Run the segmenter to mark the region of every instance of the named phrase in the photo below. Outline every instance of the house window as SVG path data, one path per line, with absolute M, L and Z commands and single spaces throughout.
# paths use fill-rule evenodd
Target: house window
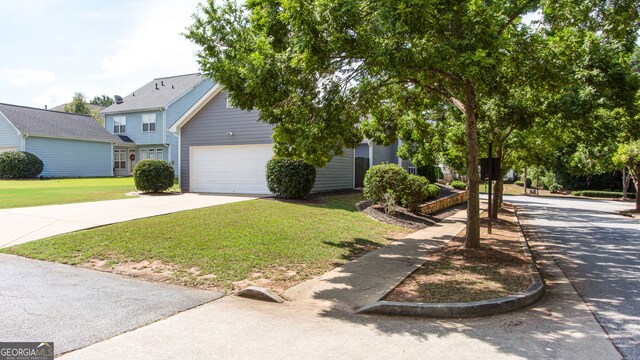
M 409 174 L 417 175 L 417 169 L 414 164 L 410 161 L 408 163 L 408 169 L 407 169 Z
M 163 159 L 163 149 L 161 148 L 141 148 L 140 151 L 140 156 L 141 160 L 150 159 L 164 160 Z
M 233 104 L 233 102 L 230 97 L 227 96 L 226 101 L 226 105 L 227 109 L 237 109 L 237 106 Z
M 143 132 L 155 132 L 156 128 L 156 116 L 155 112 L 150 114 L 142 114 L 142 128 Z
M 122 149 L 118 149 L 114 150 L 114 169 L 118 170 L 122 170 L 126 169 L 126 150 Z
M 125 133 L 126 123 L 126 117 L 124 116 L 116 116 L 112 119 L 114 119 L 114 134 L 123 133 Z

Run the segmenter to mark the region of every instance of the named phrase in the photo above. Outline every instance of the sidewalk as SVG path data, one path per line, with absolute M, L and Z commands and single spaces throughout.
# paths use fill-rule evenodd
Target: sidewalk
M 140 359 L 268 359 L 409 359 L 522 359 L 545 358 L 580 359 L 619 359 L 619 355 L 585 304 L 553 261 L 545 259 L 539 262 L 544 269 L 549 292 L 535 307 L 511 313 L 481 318 L 443 320 L 354 314 L 352 310 L 378 297 L 421 263 L 428 249 L 440 246 L 464 228 L 464 212 L 358 259 L 315 279 L 299 285 L 285 292 L 293 301 L 277 304 L 229 296 L 63 356 L 64 360 L 133 358 Z
M 462 210 L 434 225 L 416 232 L 402 239 L 341 266 L 319 277 L 297 285 L 285 291 L 284 297 L 295 303 L 301 303 L 313 306 L 330 306 L 335 309 L 339 308 L 346 311 L 352 311 L 378 300 L 387 293 L 393 289 L 409 275 L 425 263 L 428 253 L 443 246 L 465 228 L 467 212 Z

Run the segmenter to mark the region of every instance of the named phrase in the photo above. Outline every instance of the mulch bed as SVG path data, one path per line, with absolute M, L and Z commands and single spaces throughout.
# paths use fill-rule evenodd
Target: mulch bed
M 480 249 L 468 249 L 463 247 L 466 231 L 462 231 L 443 248 L 430 254 L 426 263 L 394 289 L 384 300 L 391 301 L 441 303 L 468 302 L 492 299 L 514 294 L 527 289 L 531 284 L 529 269 L 529 261 L 524 255 L 520 238 L 520 231 L 514 212 L 509 210 L 502 210 L 498 220 L 493 222 L 493 233 L 489 235 L 486 227 L 488 219 L 482 218 L 481 245 Z
M 466 204 L 462 204 L 454 206 L 437 213 L 430 215 L 423 215 L 413 213 L 404 208 L 398 207 L 396 213 L 389 215 L 385 214 L 384 209 L 379 205 L 374 204 L 370 201 L 364 201 L 357 204 L 358 209 L 366 215 L 378 221 L 415 230 L 419 230 L 431 226 L 444 219 L 466 208 Z

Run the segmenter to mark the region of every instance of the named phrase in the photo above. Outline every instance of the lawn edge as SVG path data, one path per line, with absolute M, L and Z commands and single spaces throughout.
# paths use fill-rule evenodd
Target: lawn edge
M 388 301 L 382 300 L 386 295 L 374 302 L 359 309 L 356 313 L 436 318 L 466 318 L 487 316 L 500 314 L 513 311 L 530 306 L 540 300 L 545 295 L 546 287 L 530 249 L 525 233 L 516 207 L 515 212 L 520 230 L 520 240 L 522 244 L 522 250 L 525 256 L 529 261 L 529 270 L 532 284 L 525 290 L 515 294 L 493 299 L 472 302 L 452 303 L 423 303 Z

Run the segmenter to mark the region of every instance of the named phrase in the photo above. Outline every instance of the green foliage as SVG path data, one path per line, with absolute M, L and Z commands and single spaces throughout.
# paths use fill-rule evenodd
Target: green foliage
M 402 190 L 406 183 L 409 176 L 406 170 L 396 164 L 384 163 L 370 168 L 365 175 L 364 182 L 364 189 L 363 193 L 365 198 L 381 205 L 385 200 L 385 194 L 390 194 L 396 203 L 402 203 Z
M 514 184 L 520 186 L 524 186 L 524 182 L 520 180 L 516 181 L 515 180 Z
M 455 180 L 450 183 L 451 188 L 452 187 L 458 190 L 466 190 L 467 188 L 467 184 L 461 181 Z
M 626 166 L 630 168 L 630 169 L 634 169 L 640 166 L 640 140 L 620 145 L 619 146 L 616 152 L 613 156 L 613 160 L 616 165 L 621 166 Z
M 43 170 L 43 164 L 42 160 L 32 153 L 18 151 L 0 152 L 0 178 L 11 179 L 34 178 L 41 174 Z
M 441 168 L 435 165 L 425 165 L 427 166 L 418 167 L 417 169 L 418 175 L 425 177 L 430 183 L 436 183 L 439 179 L 443 178 L 443 174 Z
M 605 198 L 623 198 L 623 192 L 606 191 L 588 190 L 581 190 L 579 191 L 573 191 L 571 194 L 575 196 L 596 197 Z M 631 193 L 626 195 L 630 198 L 635 198 L 636 194 Z
M 90 100 L 90 104 L 95 105 L 97 105 L 107 107 L 111 105 L 115 102 L 113 98 L 107 95 L 103 95 L 99 96 L 96 96 L 92 99 Z
M 64 111 L 70 113 L 80 114 L 87 115 L 91 115 L 91 111 L 86 102 L 84 94 L 80 92 L 76 92 L 73 97 L 71 102 L 64 105 Z
M 140 191 L 145 192 L 162 192 L 170 189 L 174 183 L 174 170 L 165 160 L 157 160 L 147 159 L 141 161 L 135 166 L 133 174 L 136 188 Z
M 316 176 L 316 168 L 312 165 L 302 160 L 298 160 L 286 158 L 280 158 L 276 157 L 269 160 L 266 166 L 266 172 L 267 184 L 269 191 L 278 196 L 285 198 L 302 198 L 309 194 L 315 184 Z
M 563 189 L 562 185 L 555 183 L 554 183 L 549 186 L 549 191 L 552 193 L 558 193 L 562 191 L 563 191 Z
M 408 175 L 401 191 L 402 192 L 401 199 L 402 206 L 412 211 L 416 211 L 420 204 L 424 203 L 426 200 L 438 197 L 440 189 L 437 185 L 432 184 L 424 177 L 416 175 Z

